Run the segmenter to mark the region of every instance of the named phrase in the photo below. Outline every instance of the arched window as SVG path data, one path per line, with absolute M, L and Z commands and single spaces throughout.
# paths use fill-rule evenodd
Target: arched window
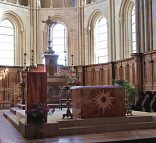
M 8 20 L 3 20 L 0 24 L 0 65 L 7 65 L 14 66 L 15 64 L 15 29 L 12 23 Z
M 136 53 L 136 27 L 135 14 L 135 7 L 134 5 L 132 10 L 131 17 L 131 35 L 132 45 L 131 50 L 132 48 L 132 53 Z
M 59 23 L 55 25 L 52 29 L 52 45 L 53 49 L 55 52 L 55 53 L 59 55 L 58 60 L 58 64 L 61 65 L 66 65 L 67 63 L 67 34 L 66 27 L 62 24 Z
M 106 18 L 103 18 L 99 19 L 96 21 L 94 33 L 94 38 L 95 36 L 94 41 L 94 56 L 95 54 L 94 58 L 95 57 L 94 63 L 98 64 L 99 63 L 104 63 L 108 62 L 108 51 L 107 36 L 107 22 Z

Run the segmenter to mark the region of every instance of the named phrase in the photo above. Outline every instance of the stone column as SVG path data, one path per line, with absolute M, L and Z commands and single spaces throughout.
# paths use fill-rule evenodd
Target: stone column
M 37 43 L 38 45 L 37 41 L 38 29 L 37 31 L 38 25 L 38 9 L 39 11 L 38 7 L 37 0 L 32 0 L 34 1 L 29 1 L 30 5 L 30 56 L 31 54 L 32 49 L 34 52 L 34 64 L 38 63 L 37 58 L 37 46 L 38 48 Z
M 84 45 L 85 41 L 84 34 L 84 7 L 82 6 L 81 5 L 78 9 L 78 21 L 79 25 L 78 23 L 79 29 L 78 27 L 79 31 L 78 30 L 79 34 L 79 44 L 78 49 L 79 47 L 78 52 L 78 56 L 79 54 L 78 60 L 79 58 L 78 64 L 81 65 L 85 65 L 85 58 L 84 60 L 85 54 L 85 49 Z
M 156 0 L 152 0 L 151 4 L 152 2 L 151 6 L 152 4 L 152 28 L 153 32 L 152 30 L 153 34 L 152 32 L 152 38 L 153 50 L 156 50 L 156 39 L 155 41 L 156 37 Z
M 124 23 L 123 21 L 123 17 L 120 17 L 119 20 L 119 29 L 120 33 L 119 31 L 120 38 L 118 39 L 120 39 L 119 44 L 120 42 L 119 46 L 120 44 L 120 56 L 119 54 L 120 58 L 120 59 L 124 59 L 124 41 L 123 37 L 124 37 L 123 31 L 124 31 L 123 27 Z
M 144 34 L 144 17 L 143 4 L 143 0 L 135 0 L 136 14 L 136 46 L 137 44 L 136 48 L 137 47 L 136 51 L 137 53 L 141 53 L 145 51 L 145 47 L 144 43 L 145 39 Z
M 109 30 L 110 31 L 111 31 L 109 35 L 108 34 L 109 38 L 107 39 L 111 39 L 109 41 L 108 47 L 109 45 L 108 49 L 111 49 L 107 51 L 110 52 L 107 54 L 112 56 L 109 57 L 109 61 L 115 60 L 116 58 L 116 51 L 115 36 L 115 4 L 114 0 L 110 0 L 109 3 L 109 9 L 110 11 L 109 12 L 110 16 L 109 14 L 109 19 L 108 24 L 109 22 L 109 28 L 108 26 Z
M 16 4 L 19 4 L 19 0 L 16 0 Z
M 65 0 L 63 0 L 63 8 L 65 8 Z
M 50 8 L 53 8 L 53 0 L 51 0 L 51 3 Z
M 143 4 L 144 8 L 143 6 L 144 14 L 144 28 L 145 36 L 144 34 L 145 39 L 144 43 L 145 41 L 145 51 L 151 51 L 153 49 L 152 46 L 152 15 L 151 11 L 152 7 L 151 4 L 151 0 L 144 0 L 144 6 Z

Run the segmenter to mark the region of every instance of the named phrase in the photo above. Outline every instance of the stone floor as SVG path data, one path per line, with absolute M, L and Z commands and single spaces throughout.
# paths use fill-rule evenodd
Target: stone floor
M 9 122 L 8 120 L 3 117 L 2 112 L 4 111 L 0 110 L 0 143 L 85 143 L 104 142 L 125 140 L 124 142 L 127 143 L 130 141 L 125 141 L 127 140 L 136 139 L 140 139 L 153 138 L 151 143 L 156 143 L 156 129 L 141 130 L 133 131 L 120 131 L 116 132 L 104 133 L 81 135 L 68 136 L 64 136 L 53 138 L 43 139 L 31 140 L 27 140 L 24 138 L 22 136 Z M 147 142 L 141 141 L 141 143 L 145 143 Z M 144 113 L 139 114 L 142 115 L 144 115 Z M 137 143 L 137 141 L 133 142 L 136 143 Z M 153 114 L 154 116 L 156 115 L 154 114 Z M 151 115 L 150 113 L 149 115 Z M 138 143 L 140 143 L 139 141 Z

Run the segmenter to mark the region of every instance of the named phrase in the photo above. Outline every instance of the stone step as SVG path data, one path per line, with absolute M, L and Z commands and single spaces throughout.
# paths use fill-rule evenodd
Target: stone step
M 17 106 L 19 109 L 25 110 L 25 104 L 18 103 Z
M 80 134 L 95 133 L 106 132 L 123 131 L 143 129 L 151 129 L 155 128 L 156 130 L 156 123 L 155 119 L 154 122 L 152 116 L 130 116 L 128 117 L 122 117 L 104 118 L 100 118 L 94 119 L 96 118 L 90 119 L 73 119 L 49 123 L 47 124 L 45 124 L 46 132 L 51 134 L 46 137 L 51 137 L 52 132 L 53 133 L 56 135 L 69 135 Z M 21 132 L 26 135 L 30 133 L 32 129 L 32 125 L 26 124 L 25 123 L 25 118 L 21 118 L 17 116 L 17 115 L 10 111 L 4 111 L 3 115 L 16 127 L 19 132 Z M 34 135 L 36 130 L 34 127 L 33 129 Z M 27 132 L 28 133 L 24 132 L 26 128 L 28 129 Z
M 49 103 L 46 105 L 50 108 L 56 108 L 60 109 L 60 105 L 59 104 L 55 104 Z
M 17 115 L 10 111 L 6 111 L 4 112 L 3 113 L 3 114 L 9 121 L 18 131 L 19 129 L 19 124 L 20 118 L 17 116 L 15 116 Z
M 100 125 L 92 126 L 94 125 L 86 126 L 71 127 L 63 128 L 59 128 L 59 131 L 60 135 L 66 135 L 83 134 L 94 133 L 107 132 L 122 131 L 126 131 L 146 129 L 151 129 L 156 128 L 156 122 L 143 122 L 139 123 L 130 123 L 114 124 Z
M 49 108 L 61 109 L 61 106 L 63 108 L 67 108 L 67 106 L 64 102 L 62 105 L 62 106 L 59 104 L 47 104 Z M 70 107 L 71 109 L 71 106 Z
M 152 116 L 143 116 L 145 117 L 137 116 L 129 116 L 127 117 L 116 117 L 110 118 L 108 117 L 104 118 L 100 118 L 84 119 L 75 120 L 67 121 L 69 120 L 63 121 L 58 121 L 60 126 L 60 128 L 80 126 L 98 125 L 109 124 L 113 124 L 128 123 L 146 122 L 150 122 L 154 120 L 153 119 Z
M 25 116 L 25 110 L 20 109 L 17 107 L 14 107 L 10 108 L 10 111 L 16 115 L 20 118 L 24 118 Z
M 15 114 L 17 114 L 15 113 L 19 110 L 23 110 L 17 107 L 13 107 L 9 109 L 11 110 L 10 111 Z

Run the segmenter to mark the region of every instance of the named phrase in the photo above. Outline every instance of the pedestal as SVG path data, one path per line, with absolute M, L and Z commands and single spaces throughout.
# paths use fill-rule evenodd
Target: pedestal
M 38 120 L 35 118 L 39 115 L 42 114 L 41 109 L 45 108 L 47 106 L 45 106 L 47 98 L 47 74 L 44 72 L 27 72 L 26 75 L 26 93 L 26 123 L 32 123 L 32 119 Z M 38 113 L 37 111 L 37 116 L 36 116 L 36 112 L 33 111 L 36 110 L 40 112 Z M 31 115 L 33 116 L 28 116 Z M 34 115 L 35 113 L 35 117 Z
M 57 73 L 57 65 L 58 55 L 56 54 L 44 54 L 42 58 L 43 60 L 44 67 L 44 71 L 47 72 L 48 75 L 50 76 L 54 76 L 54 73 Z

